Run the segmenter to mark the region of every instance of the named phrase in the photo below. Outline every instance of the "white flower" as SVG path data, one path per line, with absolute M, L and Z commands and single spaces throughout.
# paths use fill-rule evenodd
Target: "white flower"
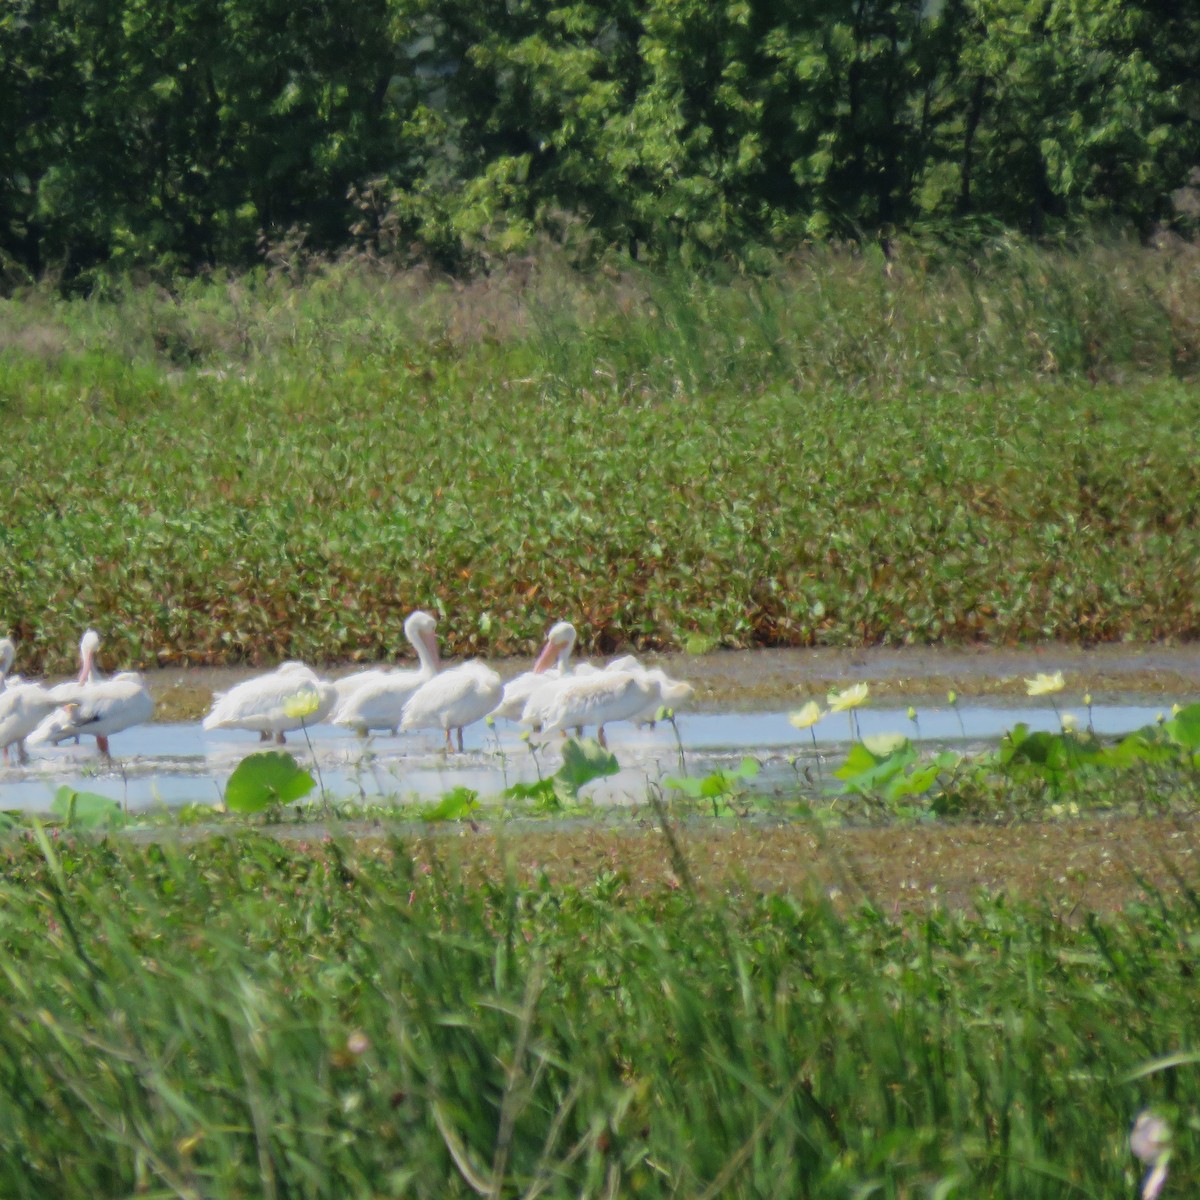
M 816 701 L 809 701 L 799 710 L 789 714 L 789 722 L 798 729 L 805 729 L 810 727 L 820 720 L 824 714 Z
M 885 758 L 895 751 L 909 744 L 909 739 L 903 734 L 893 732 L 867 736 L 862 739 L 863 745 L 874 755 L 879 758 Z
M 840 692 L 831 693 L 826 697 L 830 712 L 840 712 L 861 706 L 867 700 L 869 693 L 869 686 L 865 683 L 858 683 Z
M 1065 681 L 1061 670 L 1051 674 L 1040 673 L 1031 679 L 1027 677 L 1025 681 L 1028 695 L 1032 697 L 1055 693 L 1062 690 L 1065 686 Z
M 1129 1138 L 1130 1150 L 1140 1161 L 1147 1165 L 1155 1163 L 1170 1149 L 1172 1138 L 1171 1127 L 1167 1121 L 1152 1110 L 1148 1109 L 1140 1113 L 1135 1120 Z

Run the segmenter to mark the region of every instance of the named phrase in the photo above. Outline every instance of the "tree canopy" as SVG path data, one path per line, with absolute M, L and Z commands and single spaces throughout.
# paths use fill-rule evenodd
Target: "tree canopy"
M 1101 221 L 1146 231 L 1172 216 L 1172 195 L 1200 160 L 1200 10 L 1156 0 L 679 0 L 321 0 L 10 0 L 0 22 L 0 266 L 24 275 L 87 279 L 97 268 L 181 270 L 252 263 L 264 242 L 293 236 L 324 252 L 359 244 L 452 265 L 478 253 L 518 251 L 539 233 L 579 229 L 595 242 L 645 255 L 723 253 L 823 236 L 865 236 L 972 221 L 1036 233 Z

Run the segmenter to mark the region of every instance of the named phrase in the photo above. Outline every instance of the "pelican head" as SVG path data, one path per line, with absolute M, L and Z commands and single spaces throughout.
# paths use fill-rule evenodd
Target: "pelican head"
M 441 662 L 436 633 L 437 620 L 424 610 L 416 610 L 409 615 L 404 624 L 405 635 L 416 651 L 423 664 L 429 664 L 435 671 Z
M 560 621 L 551 627 L 548 633 L 545 645 L 533 667 L 533 674 L 540 674 L 550 668 L 551 664 L 557 661 L 560 667 L 564 666 L 572 651 L 577 635 L 574 627 L 569 621 Z
M 93 629 L 88 629 L 82 636 L 79 649 L 81 666 L 79 680 L 81 684 L 88 682 L 94 672 L 94 664 L 95 656 L 101 642 L 100 635 Z

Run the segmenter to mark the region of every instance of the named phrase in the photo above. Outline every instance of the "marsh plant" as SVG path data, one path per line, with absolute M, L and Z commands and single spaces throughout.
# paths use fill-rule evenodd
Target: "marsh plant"
M 1186 375 L 1199 356 L 1197 247 L 1170 254 L 1128 246 L 1059 251 L 1011 247 L 957 258 L 898 247 L 891 262 L 836 247 L 808 249 L 755 275 L 636 266 L 584 273 L 551 259 L 465 281 L 344 264 L 179 281 L 166 289 L 115 288 L 106 299 L 66 301 L 36 289 L 0 303 L 0 489 L 11 498 L 1 532 L 0 615 L 22 635 L 26 671 L 67 670 L 79 632 L 98 611 L 110 615 L 112 661 L 130 665 L 380 660 L 394 654 L 402 619 L 416 606 L 462 615 L 444 631 L 447 655 L 530 653 L 549 620 L 574 619 L 583 649 L 839 645 L 1191 638 L 1200 635 L 1200 531 L 1191 501 L 1200 486 L 1192 435 L 1200 418 L 1200 397 Z M 647 465 L 645 446 L 670 446 L 669 459 Z
M 704 890 L 682 862 L 675 886 L 639 888 L 618 862 L 576 885 L 537 874 L 519 884 L 506 860 L 468 876 L 458 839 L 289 842 L 247 833 L 139 846 L 122 838 L 36 836 L 0 844 L 4 987 L 0 993 L 0 1081 L 7 1155 L 0 1157 L 0 1193 L 15 1200 L 91 1195 L 312 1197 L 620 1196 L 843 1197 L 850 1195 L 970 1195 L 1012 1200 L 1131 1195 L 1138 1173 L 1171 1170 L 1164 1194 L 1192 1195 L 1198 1184 L 1190 1119 L 1200 1103 L 1200 1072 L 1143 1070 L 1148 1061 L 1192 1042 L 1200 1010 L 1186 948 L 1200 938 L 1200 919 L 1192 902 L 1159 894 L 1126 915 L 1065 919 L 1041 906 L 977 895 L 970 909 L 899 912 L 885 895 L 836 910 L 821 891 L 763 891 L 735 882 Z M 1167 1108 L 1182 1115 L 1172 1143 L 1143 1121 L 1127 1146 L 1130 1113 Z

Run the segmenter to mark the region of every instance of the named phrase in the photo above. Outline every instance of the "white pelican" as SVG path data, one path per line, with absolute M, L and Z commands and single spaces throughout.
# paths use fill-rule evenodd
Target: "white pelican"
M 3 749 L 4 761 L 9 761 L 10 747 L 16 745 L 18 760 L 22 763 L 28 762 L 28 753 L 25 747 L 25 739 L 36 731 L 43 721 L 58 708 L 59 702 L 40 684 L 9 681 L 3 692 L 0 692 L 0 745 Z
M 24 741 L 59 704 L 42 685 L 22 681 L 21 677 L 10 673 L 15 655 L 15 644 L 7 637 L 0 641 L 0 748 L 5 762 L 10 761 L 10 747 L 16 745 L 19 763 L 28 763 L 28 755 Z
M 674 709 L 689 699 L 694 693 L 693 686 L 685 681 L 671 679 L 661 667 L 647 668 L 634 655 L 625 655 L 606 664 L 605 671 L 625 671 L 642 675 L 654 690 L 653 698 L 643 711 L 630 719 L 639 724 L 654 724 L 659 709 L 664 707 Z
M 85 734 L 94 736 L 101 754 L 106 758 L 112 758 L 107 740 L 111 735 L 147 721 L 153 713 L 154 703 L 141 674 L 136 672 L 122 672 L 107 680 L 98 679 L 95 672 L 95 656 L 101 637 L 93 630 L 87 630 L 81 641 L 81 669 L 78 681 L 49 689 L 48 695 L 63 706 L 37 728 L 31 739 L 59 741 Z
M 419 687 L 405 704 L 400 725 L 401 730 L 441 728 L 445 731 L 446 747 L 452 751 L 451 730 L 457 730 L 457 745 L 460 752 L 464 749 L 463 728 L 491 713 L 501 699 L 503 688 L 500 675 L 480 661 L 472 660 L 434 676 Z
M 374 670 L 361 672 L 335 684 L 339 692 L 339 700 L 330 719 L 333 724 L 354 729 L 362 737 L 373 729 L 386 730 L 395 734 L 400 724 L 406 703 L 419 687 L 437 674 L 441 664 L 436 636 L 436 620 L 429 614 L 418 609 L 408 617 L 404 625 L 404 632 L 417 655 L 420 665 L 414 670 Z M 344 691 L 341 685 L 355 680 L 360 682 Z
M 576 630 L 570 622 L 560 621 L 550 628 L 544 646 L 530 671 L 522 672 L 505 684 L 501 701 L 490 715 L 494 717 L 519 721 L 532 695 L 547 684 L 558 681 L 571 671 L 570 658 L 576 642 Z
M 79 699 L 85 687 L 100 681 L 95 665 L 95 656 L 101 641 L 100 636 L 94 629 L 88 629 L 82 636 L 79 647 L 80 670 L 76 680 L 56 685 L 48 689 L 48 694 L 56 703 L 56 711 L 51 712 L 29 736 L 29 741 L 35 745 L 49 743 L 56 745 L 73 736 L 78 744 L 79 738 L 78 734 L 66 731 L 71 719 L 64 706 Z
M 522 716 L 522 722 L 541 728 L 545 733 L 596 724 L 600 745 L 606 745 L 604 725 L 619 720 L 636 720 L 645 711 L 656 712 L 658 707 L 659 685 L 643 671 L 602 670 L 594 673 L 564 678 L 558 685 L 544 692 L 535 693 Z
M 87 685 L 82 690 L 78 699 L 64 706 L 67 720 L 63 730 L 64 737 L 88 734 L 94 736 L 101 754 L 106 758 L 111 758 L 108 742 L 109 736 L 149 720 L 153 712 L 154 703 L 142 675 L 137 672 L 121 672 L 110 679 Z
M 201 724 L 204 729 L 244 729 L 259 733 L 261 741 L 269 740 L 272 735 L 279 744 L 285 744 L 285 732 L 317 724 L 327 717 L 338 699 L 333 685 L 319 679 L 313 670 L 301 662 L 286 662 L 274 671 L 246 680 L 224 693 L 215 693 L 213 705 Z M 317 703 L 314 710 L 298 713 L 306 697 L 313 697 Z

